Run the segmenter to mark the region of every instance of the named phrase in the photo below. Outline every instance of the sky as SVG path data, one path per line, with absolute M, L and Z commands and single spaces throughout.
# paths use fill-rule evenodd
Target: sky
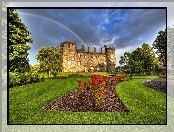
M 49 47 L 56 46 L 65 41 L 75 41 L 76 43 L 77 49 L 80 49 L 83 43 L 87 52 L 87 47 L 89 47 L 92 52 L 94 45 L 99 53 L 101 46 L 104 52 L 104 45 L 111 46 L 115 47 L 116 51 L 116 66 L 120 66 L 119 65 L 120 56 L 123 56 L 125 52 L 133 52 L 136 48 L 141 47 L 143 43 L 146 43 L 152 45 L 153 41 L 155 41 L 157 35 L 160 30 L 164 30 L 166 26 L 166 9 L 103 9 L 55 9 L 17 9 L 17 13 L 18 12 L 22 21 L 27 27 L 27 28 L 31 33 L 30 38 L 31 36 L 35 41 L 31 44 L 31 48 L 29 51 L 29 59 L 31 64 L 33 65 L 37 63 L 35 57 L 42 46 Z M 10 6 L 16 6 L 13 2 Z

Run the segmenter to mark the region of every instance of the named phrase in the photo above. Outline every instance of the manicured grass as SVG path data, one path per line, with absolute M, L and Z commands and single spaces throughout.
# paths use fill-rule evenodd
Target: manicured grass
M 116 86 L 116 90 L 118 95 L 121 99 L 125 105 L 131 112 L 126 113 L 112 112 L 74 112 L 54 111 L 50 111 L 42 110 L 41 108 L 48 103 L 53 100 L 75 89 L 78 83 L 77 82 L 78 78 L 68 78 L 66 79 L 48 79 L 43 82 L 39 82 L 37 83 L 10 89 L 10 96 L 9 94 L 10 99 L 9 103 L 10 107 L 9 112 L 9 120 L 10 124 L 166 124 L 166 96 L 165 94 L 146 87 L 141 85 L 141 82 L 146 79 L 135 79 L 121 83 Z M 89 78 L 79 78 L 83 81 L 90 80 Z
M 132 76 L 132 79 L 150 79 L 159 78 L 159 76 L 155 75 L 147 75 L 145 76 Z

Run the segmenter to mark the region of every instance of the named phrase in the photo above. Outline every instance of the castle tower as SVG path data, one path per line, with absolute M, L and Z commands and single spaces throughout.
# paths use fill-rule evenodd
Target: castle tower
M 115 72 L 116 62 L 115 53 L 115 49 L 116 48 L 112 47 L 107 48 L 105 45 L 105 53 L 106 57 L 107 69 L 108 72 Z
M 76 62 L 77 64 L 76 59 L 76 43 L 74 42 L 67 41 L 60 44 L 60 45 L 62 49 L 63 53 L 63 72 L 75 72 L 77 71 L 76 67 L 77 69 L 76 64 L 77 66 Z

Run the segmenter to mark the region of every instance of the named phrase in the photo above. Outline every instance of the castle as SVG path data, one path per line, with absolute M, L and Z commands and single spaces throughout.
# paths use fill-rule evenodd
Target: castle
M 105 46 L 105 50 L 104 54 L 101 47 L 101 52 L 99 53 L 96 52 L 96 47 L 94 47 L 94 51 L 92 52 L 89 51 L 89 46 L 87 53 L 84 49 L 84 45 L 82 43 L 82 48 L 80 49 L 76 49 L 76 44 L 75 42 L 67 41 L 62 43 L 61 42 L 60 46 L 62 50 L 63 54 L 63 72 L 87 72 L 91 70 L 94 71 L 100 71 L 115 72 L 116 64 L 115 52 L 115 48 L 113 47 L 109 47 Z

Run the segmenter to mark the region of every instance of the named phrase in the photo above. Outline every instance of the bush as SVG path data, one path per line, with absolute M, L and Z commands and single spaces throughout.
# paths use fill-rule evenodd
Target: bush
M 158 75 L 160 76 L 158 77 L 162 78 L 166 78 L 166 74 L 164 73 Z
M 49 78 L 47 76 L 45 77 L 44 73 L 42 73 L 38 74 L 38 75 L 40 79 L 40 81 L 42 81 L 46 78 Z
M 18 72 L 10 72 L 9 75 L 9 85 L 12 86 L 19 85 L 20 83 L 20 76 Z
M 12 87 L 20 85 L 24 85 L 26 84 L 33 83 L 37 82 L 42 81 L 44 80 L 44 76 L 40 77 L 38 73 L 25 72 L 25 73 L 14 72 L 10 72 L 9 75 L 9 86 Z
M 27 77 L 29 77 L 24 74 L 26 73 L 19 73 L 20 83 L 20 85 L 23 85 L 28 83 L 27 81 Z
M 32 83 L 32 76 L 31 72 L 27 72 L 26 71 L 25 76 L 27 83 Z
M 40 81 L 38 74 L 39 73 L 32 73 L 32 77 L 31 75 L 32 78 L 32 82 L 36 82 Z
M 60 72 L 57 77 L 57 78 L 61 79 L 70 78 L 87 78 L 91 77 L 91 74 L 87 72 Z
M 76 76 L 77 78 L 81 77 L 79 78 L 88 78 L 92 76 L 90 73 L 86 72 L 77 72 L 76 75 L 73 76 Z
M 65 72 L 62 72 L 58 73 L 58 74 L 57 78 L 60 79 L 64 79 L 69 77 L 68 74 L 70 74 Z

